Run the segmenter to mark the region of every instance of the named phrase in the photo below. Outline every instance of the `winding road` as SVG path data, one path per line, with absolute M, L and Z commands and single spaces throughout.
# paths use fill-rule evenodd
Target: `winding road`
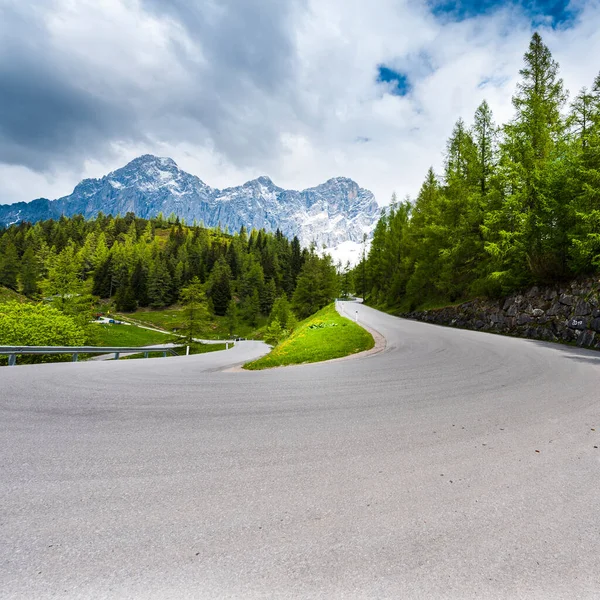
M 340 361 L 257 372 L 223 369 L 264 353 L 264 345 L 247 341 L 228 351 L 188 357 L 116 362 L 20 366 L 0 369 L 0 598 L 281 599 L 464 599 L 591 599 L 600 597 L 600 353 L 401 320 L 360 305 L 341 303 L 340 310 L 383 335 L 387 344 L 382 352 Z

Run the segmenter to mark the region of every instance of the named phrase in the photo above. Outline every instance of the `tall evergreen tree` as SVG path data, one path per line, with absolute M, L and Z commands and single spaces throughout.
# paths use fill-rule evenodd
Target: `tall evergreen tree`
M 3 252 L 0 256 L 0 284 L 12 289 L 16 290 L 17 288 L 19 269 L 19 259 L 16 247 L 10 240 L 6 245 Z
M 168 269 L 161 255 L 157 255 L 151 264 L 149 275 L 148 290 L 148 298 L 152 307 L 161 307 L 168 306 L 171 302 L 172 298 L 171 291 L 171 277 Z
M 184 321 L 185 325 L 183 329 L 187 343 L 193 342 L 195 338 L 200 337 L 202 329 L 209 317 L 208 303 L 201 283 L 198 278 L 194 278 L 189 285 L 182 289 L 180 295 L 180 301 L 184 308 Z
M 30 245 L 25 251 L 21 259 L 20 274 L 20 284 L 22 293 L 29 297 L 35 296 L 38 292 L 39 288 L 38 282 L 39 274 L 38 264 L 33 249 Z

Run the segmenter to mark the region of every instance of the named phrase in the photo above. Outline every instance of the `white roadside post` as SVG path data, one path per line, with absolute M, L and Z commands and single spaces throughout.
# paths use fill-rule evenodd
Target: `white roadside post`
M 358 310 L 356 310 L 355 313 L 355 320 L 357 323 L 358 319 Z
M 186 351 L 186 356 L 189 356 L 190 348 L 190 347 L 188 344 Z

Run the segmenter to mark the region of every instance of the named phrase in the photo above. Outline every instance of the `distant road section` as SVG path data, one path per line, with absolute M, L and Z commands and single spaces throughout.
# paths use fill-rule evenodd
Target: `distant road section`
M 267 350 L 257 342 L 239 343 L 234 350 L 187 357 L 116 362 L 20 366 L 0 369 L 0 598 L 284 599 L 289 598 L 418 599 L 590 599 L 599 597 L 600 583 L 600 448 L 600 353 L 401 320 L 358 304 L 340 303 L 343 312 L 386 337 L 385 351 L 341 361 L 253 372 L 222 371 L 230 364 L 244 362 Z

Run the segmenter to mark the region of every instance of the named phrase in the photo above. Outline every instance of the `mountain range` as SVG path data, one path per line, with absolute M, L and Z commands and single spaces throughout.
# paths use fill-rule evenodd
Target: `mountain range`
M 220 190 L 209 186 L 195 176 L 180 169 L 172 159 L 143 154 L 123 167 L 99 179 L 85 179 L 76 186 L 72 194 L 55 200 L 42 199 L 0 206 L 0 225 L 8 225 L 22 221 L 30 222 L 79 214 L 91 219 L 101 211 L 105 214 L 125 214 L 130 211 L 143 218 L 156 217 L 161 211 L 166 218 L 173 213 L 190 224 L 195 220 L 209 227 L 228 227 L 230 231 L 238 231 L 243 224 L 248 230 L 254 228 L 274 232 L 277 228 L 288 237 L 298 236 L 303 246 L 314 242 L 318 248 L 326 247 L 332 249 L 360 244 L 365 233 L 369 238 L 379 217 L 380 210 L 373 194 L 350 179 L 342 177 L 333 178 L 322 184 L 302 191 L 288 190 L 278 187 L 265 175 L 239 186 Z

